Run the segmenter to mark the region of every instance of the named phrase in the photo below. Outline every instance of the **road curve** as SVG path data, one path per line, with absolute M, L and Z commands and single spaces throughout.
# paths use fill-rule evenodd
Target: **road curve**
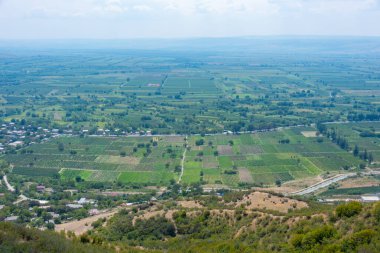
M 304 189 L 294 192 L 290 193 L 290 195 L 296 195 L 300 196 L 312 193 L 320 189 L 328 186 L 334 183 L 345 179 L 356 175 L 356 173 L 348 173 L 346 174 L 340 174 L 322 181 L 318 183 Z

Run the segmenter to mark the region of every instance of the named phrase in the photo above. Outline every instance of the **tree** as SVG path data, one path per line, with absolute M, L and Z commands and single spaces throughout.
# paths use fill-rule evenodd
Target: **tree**
M 200 140 L 196 140 L 195 144 L 197 145 L 195 146 L 200 146 L 204 145 L 204 139 L 198 139 Z
M 353 151 L 353 154 L 355 157 L 359 155 L 359 148 L 356 144 Z
M 371 164 L 372 163 L 374 159 L 372 153 L 369 153 L 368 156 L 368 163 Z
M 61 152 L 65 151 L 64 150 L 64 144 L 62 143 L 58 143 L 58 150 Z
M 55 224 L 50 222 L 49 221 L 46 225 L 46 228 L 49 230 L 54 230 L 55 226 Z

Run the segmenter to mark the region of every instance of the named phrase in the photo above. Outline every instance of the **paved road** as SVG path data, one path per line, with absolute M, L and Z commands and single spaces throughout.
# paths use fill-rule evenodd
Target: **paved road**
M 343 174 L 337 175 L 331 178 L 324 180 L 323 181 L 306 188 L 295 192 L 290 193 L 290 195 L 297 195 L 301 196 L 304 195 L 309 194 L 316 191 L 320 189 L 328 186 L 334 183 L 345 179 L 356 175 L 356 173 L 346 173 L 348 174 Z

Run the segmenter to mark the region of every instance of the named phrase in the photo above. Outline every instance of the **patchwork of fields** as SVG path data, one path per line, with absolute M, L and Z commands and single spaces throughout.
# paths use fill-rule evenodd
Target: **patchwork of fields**
M 177 180 L 177 173 L 174 173 L 175 168 L 180 164 L 180 160 L 183 149 L 184 141 L 182 137 L 176 138 L 158 138 L 154 142 L 152 138 L 145 137 L 133 138 L 114 138 L 92 137 L 83 138 L 71 137 L 63 137 L 41 144 L 37 144 L 32 146 L 27 149 L 27 153 L 20 155 L 7 155 L 6 159 L 14 165 L 13 173 L 28 176 L 59 176 L 64 180 L 107 181 L 118 181 L 128 183 L 167 184 L 172 179 Z
M 182 183 L 191 183 L 200 182 L 210 184 L 222 184 L 232 186 L 237 186 L 241 184 L 272 185 L 276 183 L 316 176 L 328 172 L 343 170 L 344 167 L 356 169 L 362 161 L 350 152 L 345 151 L 325 137 L 310 137 L 304 133 L 316 131 L 311 127 L 300 127 L 276 131 L 237 135 L 190 136 L 188 140 L 188 151 L 186 155 Z M 87 137 L 83 138 L 71 137 L 62 137 L 40 144 L 35 144 L 16 154 L 9 154 L 5 156 L 6 160 L 14 165 L 13 173 L 30 177 L 35 176 L 59 177 L 63 180 L 74 180 L 119 182 L 128 184 L 165 185 L 177 180 L 181 169 L 180 165 L 185 143 L 184 137 L 179 136 L 145 137 Z M 341 134 L 348 138 L 352 147 L 355 143 L 373 153 L 376 163 L 380 153 L 380 147 L 377 137 L 367 138 L 360 137 L 359 132 L 351 129 L 359 128 L 378 127 L 380 123 L 374 123 L 370 126 L 364 125 L 369 123 L 351 124 L 328 125 L 338 129 Z
M 184 181 L 191 182 L 202 180 L 208 183 L 222 183 L 228 185 L 236 186 L 240 183 L 253 183 L 257 185 L 272 185 L 277 181 L 284 182 L 296 179 L 315 176 L 325 172 L 342 170 L 343 166 L 356 167 L 360 164 L 360 160 L 352 156 L 352 154 L 339 148 L 329 140 L 323 137 L 313 138 L 303 136 L 302 131 L 313 130 L 313 128 L 296 128 L 273 132 L 267 132 L 255 134 L 233 135 L 224 135 L 208 136 L 204 138 L 204 145 L 198 146 L 194 143 L 202 137 L 192 137 L 190 140 L 191 151 L 187 155 L 185 166 Z M 289 143 L 280 144 L 279 141 L 289 139 Z
M 90 50 L 58 51 L 53 50 L 46 54 L 35 51 L 20 52 L 16 55 L 3 55 L 3 60 L 0 64 L 2 79 L 0 94 L 0 116 L 2 121 L 7 122 L 25 120 L 28 125 L 49 129 L 74 130 L 77 134 L 86 129 L 90 134 L 103 133 L 106 129 L 117 136 L 122 132 L 134 133 L 141 131 L 149 131 L 159 134 L 174 134 L 219 133 L 225 130 L 236 131 L 247 131 L 284 126 L 315 123 L 319 121 L 380 119 L 378 112 L 378 100 L 380 73 L 372 66 L 379 66 L 379 57 L 375 54 L 363 54 L 347 55 L 343 53 L 331 58 L 330 52 L 316 55 L 314 50 L 307 51 L 303 54 L 285 54 L 271 50 L 253 52 L 250 45 L 249 50 L 227 51 L 221 55 L 212 48 L 207 51 L 160 51 L 154 52 L 119 50 L 109 50 L 98 52 Z M 354 100 L 358 103 L 354 106 L 350 103 Z

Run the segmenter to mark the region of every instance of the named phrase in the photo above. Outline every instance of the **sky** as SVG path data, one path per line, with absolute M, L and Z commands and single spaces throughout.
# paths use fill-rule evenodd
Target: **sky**
M 140 38 L 181 38 L 204 37 L 221 37 L 275 35 L 317 35 L 340 36 L 380 36 L 380 0 L 0 0 L 0 39 L 117 39 Z

